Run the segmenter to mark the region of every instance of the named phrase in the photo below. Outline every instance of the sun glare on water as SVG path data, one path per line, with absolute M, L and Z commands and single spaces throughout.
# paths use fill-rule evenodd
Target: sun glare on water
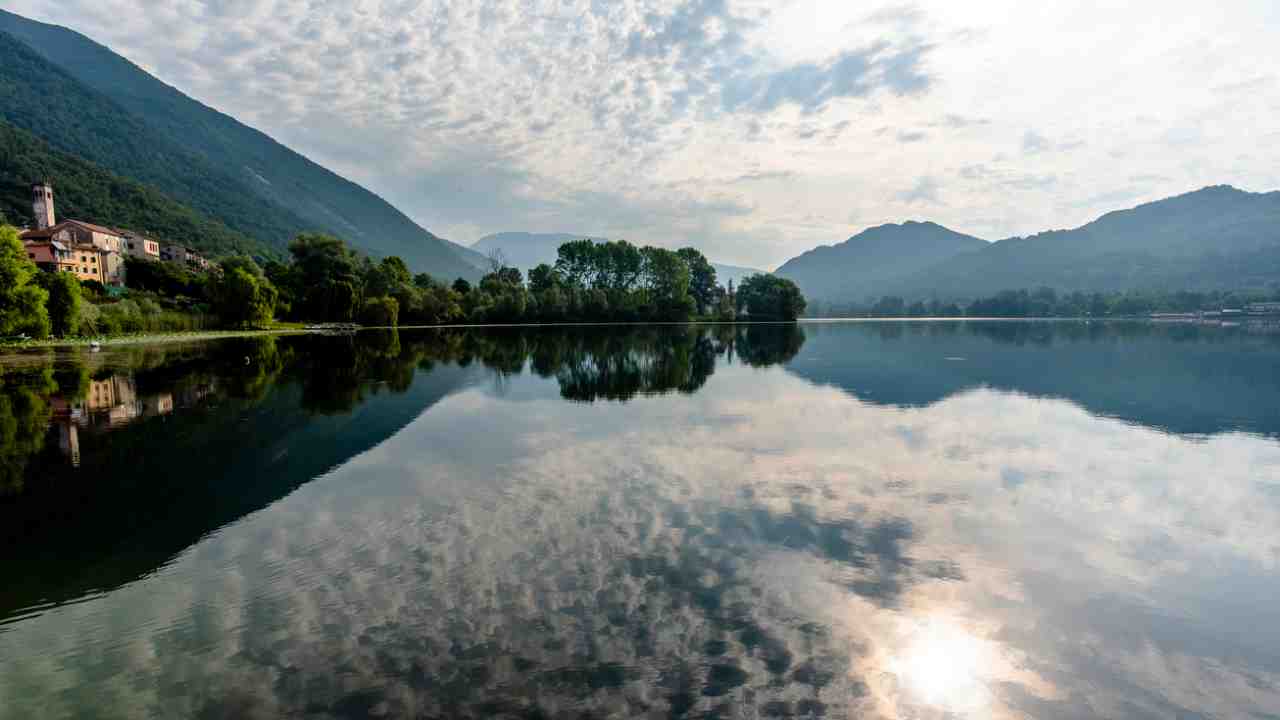
M 987 643 L 975 637 L 951 621 L 943 619 L 928 619 L 910 631 L 902 651 L 890 664 L 890 671 L 898 678 L 899 686 L 908 696 L 912 703 L 933 706 L 948 712 L 973 716 L 988 707 L 989 695 L 985 679 L 988 675 L 991 651 Z

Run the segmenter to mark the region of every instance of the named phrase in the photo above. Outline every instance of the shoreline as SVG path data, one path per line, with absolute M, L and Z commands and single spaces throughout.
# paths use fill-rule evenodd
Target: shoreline
M 426 330 L 504 328 L 601 327 L 667 326 L 682 325 L 765 325 L 906 322 L 922 323 L 943 322 L 1108 322 L 1121 321 L 1158 322 L 1163 319 L 1137 316 L 1112 318 L 1008 318 L 990 317 L 928 318 L 862 317 L 803 318 L 792 321 L 718 321 L 708 320 L 676 322 L 598 322 L 455 324 L 434 325 L 366 326 L 356 328 L 353 332 L 368 330 Z M 206 341 L 237 338 L 311 334 L 321 332 L 303 328 L 290 327 L 261 330 L 225 330 L 170 333 L 141 334 L 101 338 L 50 339 L 17 343 L 0 343 L 0 356 L 17 354 L 27 350 L 86 348 L 96 341 L 103 348 L 110 347 Z M 1236 322 L 1251 319 L 1269 319 L 1264 317 L 1246 316 L 1229 320 Z
M 193 331 L 173 333 L 151 333 L 98 338 L 51 339 L 9 343 L 0 343 L 0 355 L 29 350 L 86 348 L 96 341 L 103 348 L 109 347 L 148 344 L 163 344 L 168 343 L 279 335 L 305 334 L 309 331 L 293 328 L 282 328 L 262 330 L 243 330 Z

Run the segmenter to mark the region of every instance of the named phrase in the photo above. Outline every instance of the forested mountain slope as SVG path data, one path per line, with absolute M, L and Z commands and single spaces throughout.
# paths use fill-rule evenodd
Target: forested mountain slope
M 988 243 L 978 238 L 956 232 L 931 222 L 908 222 L 903 224 L 888 224 L 868 229 L 837 245 L 817 247 L 783 264 L 775 273 L 797 283 L 808 298 L 828 302 L 859 302 L 894 288 L 904 277 L 959 255 L 986 248 Z
M 146 73 L 128 60 L 78 33 L 0 11 L 0 65 L 0 116 L 46 140 L 56 148 L 80 155 L 118 174 L 150 184 L 238 230 L 281 249 L 296 232 L 311 230 L 329 231 L 374 256 L 399 255 L 413 268 L 447 279 L 457 276 L 477 277 L 479 272 L 448 243 L 429 233 L 376 195 L 303 157 L 264 134 L 190 98 Z
M 1261 288 L 1280 283 L 1280 192 L 1252 193 L 1227 186 L 1215 186 L 1106 215 L 1079 228 L 999 241 L 975 253 L 957 256 L 904 280 L 894 291 L 907 297 L 981 297 L 1007 289 L 1047 286 L 1063 291 L 1196 290 Z
M 0 120 L 0 213 L 6 222 L 22 225 L 29 222 L 32 210 L 30 183 L 34 179 L 51 181 L 55 188 L 55 205 L 59 219 L 78 219 L 99 224 L 144 232 L 163 240 L 179 240 L 212 255 L 247 254 L 262 257 L 274 252 L 260 242 L 176 201 L 151 187 L 123 178 L 77 156 L 55 150 L 36 136 Z

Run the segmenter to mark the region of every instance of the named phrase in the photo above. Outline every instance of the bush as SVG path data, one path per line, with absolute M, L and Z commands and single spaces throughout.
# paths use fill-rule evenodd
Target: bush
M 92 303 L 86 302 L 82 302 L 79 306 L 77 320 L 77 332 L 83 336 L 90 336 L 99 334 L 101 327 L 101 313 L 98 306 Z

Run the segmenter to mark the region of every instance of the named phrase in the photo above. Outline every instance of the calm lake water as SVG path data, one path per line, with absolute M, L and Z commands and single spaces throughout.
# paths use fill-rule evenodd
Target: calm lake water
M 370 332 L 353 337 L 297 337 L 7 356 L 0 381 L 0 718 L 169 718 L 390 717 L 1277 718 L 1280 714 L 1280 330 L 1270 328 L 1004 322 Z

